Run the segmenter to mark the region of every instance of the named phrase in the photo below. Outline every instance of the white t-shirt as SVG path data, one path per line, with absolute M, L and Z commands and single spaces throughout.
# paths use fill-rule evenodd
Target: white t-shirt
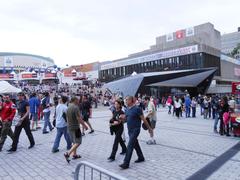
M 147 112 L 150 113 L 152 112 L 153 113 L 150 118 L 150 120 L 151 120 L 157 121 L 156 109 L 154 103 L 150 101 L 148 104 L 147 108 Z
M 234 108 L 235 106 L 235 100 L 231 99 L 228 103 L 230 107 L 230 108 Z
M 67 110 L 67 106 L 64 104 L 58 104 L 56 108 L 56 127 L 59 128 L 66 127 L 67 125 L 67 124 L 64 118 L 63 117 L 63 112 L 65 112 L 66 114 Z
M 174 103 L 175 108 L 180 108 L 181 106 L 181 102 L 179 101 L 177 102 L 176 100 Z

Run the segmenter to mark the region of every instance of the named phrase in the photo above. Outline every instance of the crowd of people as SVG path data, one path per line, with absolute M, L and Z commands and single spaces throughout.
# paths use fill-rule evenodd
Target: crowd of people
M 121 155 L 125 155 L 124 162 L 119 166 L 123 169 L 128 169 L 134 148 L 139 158 L 134 162 L 139 163 L 145 161 L 144 156 L 138 141 L 138 137 L 142 128 L 149 131 L 149 136 L 148 145 L 156 144 L 156 140 L 154 136 L 154 131 L 157 121 L 157 111 L 161 105 L 168 108 L 168 114 L 175 116 L 179 119 L 182 117 L 187 118 L 193 118 L 197 117 L 197 106 L 200 110 L 199 114 L 205 119 L 214 118 L 213 131 L 222 135 L 231 136 L 232 128 L 230 121 L 226 119 L 226 113 L 233 112 L 235 105 L 234 97 L 202 96 L 192 97 L 188 94 L 181 96 L 170 96 L 159 99 L 145 95 L 136 97 L 128 96 L 124 99 L 120 96 L 115 96 L 108 93 L 103 93 L 99 87 L 74 85 L 70 86 L 66 85 L 54 91 L 50 89 L 47 91 L 42 91 L 50 88 L 46 85 L 43 87 L 39 86 L 35 89 L 28 85 L 31 90 L 21 92 L 14 96 L 6 94 L 0 98 L 0 150 L 1 151 L 8 135 L 12 140 L 11 148 L 7 151 L 12 152 L 17 151 L 19 137 L 23 128 L 29 140 L 29 150 L 35 146 L 35 140 L 32 132 L 41 129 L 42 134 L 47 134 L 56 129 L 56 136 L 51 151 L 55 153 L 59 152 L 60 139 L 64 136 L 67 152 L 63 154 L 68 163 L 73 159 L 78 159 L 82 157 L 76 152 L 82 141 L 82 136 L 86 135 L 86 130 L 91 134 L 94 130 L 89 119 L 92 117 L 92 107 L 98 108 L 98 104 L 110 106 L 112 116 L 109 122 L 110 132 L 114 137 L 114 141 L 111 153 L 107 159 L 110 163 L 115 160 L 119 144 L 121 147 Z M 129 139 L 127 145 L 125 136 L 126 128 L 128 133 Z M 41 119 L 44 122 L 42 127 L 38 126 Z M 15 128 L 12 132 L 13 121 L 15 124 Z M 53 117 L 53 121 L 50 121 L 51 117 Z
M 185 114 L 185 118 L 191 118 L 189 117 L 195 118 L 196 116 L 196 110 L 198 105 L 200 111 L 198 115 L 203 116 L 204 119 L 213 119 L 214 121 L 213 127 L 213 131 L 220 134 L 221 135 L 231 136 L 230 131 L 231 133 L 233 128 L 232 126 L 230 114 L 234 112 L 236 101 L 234 97 L 235 96 L 228 95 L 230 96 L 223 96 L 221 97 L 216 95 L 208 96 L 204 96 L 200 95 L 197 97 L 192 97 L 191 99 L 189 94 L 186 95 L 181 97 L 173 96 L 169 96 L 166 101 L 166 105 L 168 108 L 168 114 L 176 115 L 177 118 L 183 117 L 183 111 Z M 238 136 L 239 135 L 233 134 L 234 136 Z

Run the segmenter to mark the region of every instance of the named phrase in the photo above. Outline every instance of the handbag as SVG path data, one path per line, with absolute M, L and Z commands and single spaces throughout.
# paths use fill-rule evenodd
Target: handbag
M 145 122 L 142 123 L 142 127 L 144 130 L 148 130 L 147 126 L 143 123 Z M 149 118 L 148 117 L 146 119 L 148 124 L 149 124 L 150 127 L 151 125 L 151 123 Z

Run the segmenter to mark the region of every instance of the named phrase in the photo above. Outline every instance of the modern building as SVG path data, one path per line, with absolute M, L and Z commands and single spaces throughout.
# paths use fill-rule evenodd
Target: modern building
M 221 37 L 221 51 L 226 54 L 232 54 L 230 53 L 234 50 L 233 49 L 237 47 L 237 46 L 240 42 L 240 27 L 238 27 L 238 31 L 236 32 L 224 34 Z
M 100 80 L 106 82 L 110 82 L 129 76 L 133 73 L 137 73 L 138 74 L 152 72 L 164 73 L 165 78 L 154 78 L 156 82 L 146 82 L 146 80 L 150 78 L 145 78 L 144 84 L 146 92 L 150 92 L 150 84 L 151 86 L 151 94 L 161 95 L 163 87 L 168 88 L 168 92 L 177 91 L 181 91 L 184 89 L 191 90 L 196 93 L 207 93 L 208 88 L 209 86 L 198 87 L 202 83 L 196 84 L 193 80 L 191 86 L 180 82 L 191 77 L 191 74 L 195 74 L 196 70 L 204 71 L 207 69 L 211 71 L 208 77 L 202 76 L 198 76 L 197 80 L 200 82 L 200 80 L 204 81 L 207 79 L 214 82 L 211 86 L 212 92 L 216 91 L 218 85 L 229 86 L 229 83 L 238 79 L 236 74 L 229 73 L 230 71 L 234 72 L 234 68 L 240 69 L 239 63 L 227 56 L 223 56 L 221 52 L 221 37 L 220 32 L 215 29 L 213 24 L 209 23 L 205 23 L 200 25 L 176 31 L 156 38 L 156 44 L 152 45 L 149 49 L 134 54 L 130 54 L 127 58 L 118 59 L 106 64 L 101 65 L 99 77 Z M 173 81 L 168 81 L 162 84 L 161 81 L 165 81 L 173 75 L 173 71 L 185 71 L 187 70 L 191 71 L 191 73 L 183 73 L 177 83 L 174 79 L 174 88 L 172 85 Z M 214 76 L 212 76 L 213 70 L 214 72 Z M 192 90 L 194 86 L 196 90 Z M 143 75 L 150 76 L 145 74 Z

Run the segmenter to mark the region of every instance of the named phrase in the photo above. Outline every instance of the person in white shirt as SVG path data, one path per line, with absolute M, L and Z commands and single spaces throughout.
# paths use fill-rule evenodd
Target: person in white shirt
M 67 108 L 68 108 L 66 104 L 68 100 L 69 99 L 65 96 L 62 96 L 59 101 L 59 103 L 56 108 L 56 124 L 57 132 L 56 136 L 52 150 L 53 153 L 55 153 L 59 151 L 59 144 L 62 136 L 63 134 L 66 141 L 67 145 L 67 150 L 71 149 L 71 147 L 72 143 L 69 135 L 67 129 L 67 121 L 66 116 Z
M 156 112 L 156 108 L 153 102 L 151 100 L 150 102 L 150 97 L 145 96 L 147 97 L 144 98 L 145 102 L 145 103 L 147 107 L 147 112 L 146 119 L 149 119 L 150 125 L 153 131 L 155 129 L 156 125 L 157 117 Z M 151 135 L 150 133 L 150 139 L 151 140 L 147 141 L 147 144 L 151 145 L 152 144 L 156 144 L 156 140 L 154 138 L 154 131 Z
M 174 105 L 176 113 L 177 118 L 181 117 L 180 116 L 181 106 L 182 106 L 181 102 L 177 96 L 174 102 Z
M 228 103 L 229 105 L 230 111 L 234 111 L 235 106 L 235 102 L 234 97 L 231 97 L 231 98 Z

